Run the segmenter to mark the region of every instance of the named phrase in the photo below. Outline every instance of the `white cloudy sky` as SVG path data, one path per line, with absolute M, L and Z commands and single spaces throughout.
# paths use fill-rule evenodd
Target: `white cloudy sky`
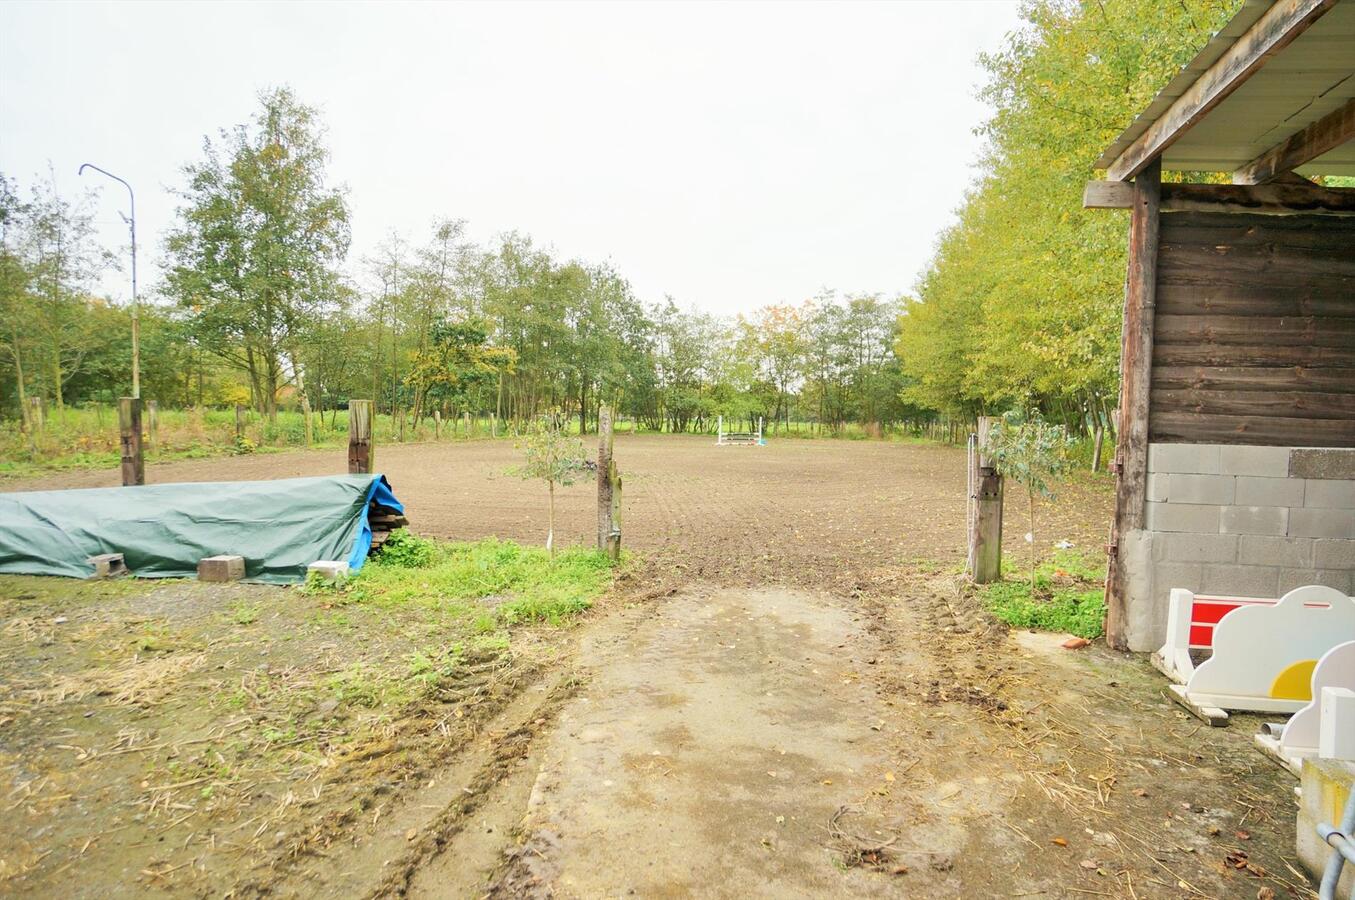
M 980 141 L 972 130 L 983 118 L 976 54 L 996 48 L 1017 22 L 1016 3 L 971 1 L 862 4 L 731 4 L 139 3 L 0 3 L 0 170 L 26 184 L 53 168 L 61 191 L 74 193 L 95 176 L 75 177 L 80 162 L 91 161 L 130 180 L 137 190 L 143 282 L 152 282 L 161 235 L 172 217 L 180 166 L 198 156 L 203 136 L 251 116 L 259 89 L 284 82 L 322 111 L 329 128 L 333 179 L 349 187 L 354 231 L 350 269 L 393 229 L 420 241 L 435 214 L 465 218 L 476 241 L 516 228 L 565 257 L 612 261 L 647 301 L 671 294 L 682 303 L 724 313 L 804 299 L 820 290 L 900 292 L 911 287 L 971 179 Z M 103 191 L 98 218 L 110 248 L 121 240 L 122 188 L 112 183 Z

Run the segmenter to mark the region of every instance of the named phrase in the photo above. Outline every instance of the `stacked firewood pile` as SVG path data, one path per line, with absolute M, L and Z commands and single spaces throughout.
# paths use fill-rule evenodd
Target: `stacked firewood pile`
M 371 553 L 379 550 L 389 537 L 391 532 L 408 525 L 408 520 L 401 512 L 372 500 L 370 504 L 368 515 L 368 521 L 373 533 L 372 538 Z

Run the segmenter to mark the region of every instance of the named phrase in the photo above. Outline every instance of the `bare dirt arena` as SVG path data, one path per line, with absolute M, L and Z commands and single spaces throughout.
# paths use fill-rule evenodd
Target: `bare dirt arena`
M 1243 897 L 1312 896 L 1294 860 L 1293 780 L 1250 746 L 1256 720 L 1239 715 L 1228 729 L 1209 729 L 1164 700 L 1164 681 L 1143 661 L 1102 650 L 1063 651 L 1057 636 L 1010 632 L 982 611 L 956 575 L 963 551 L 964 453 L 950 448 L 877 442 L 775 441 L 766 447 L 716 447 L 709 437 L 622 437 L 615 449 L 624 480 L 624 543 L 637 557 L 609 596 L 577 626 L 542 644 L 534 676 L 514 683 L 458 740 L 376 787 L 378 813 L 334 818 L 324 837 L 217 869 L 185 849 L 184 861 L 109 884 L 110 865 L 82 873 L 81 859 L 34 866 L 22 892 L 50 896 L 556 896 Z M 453 540 L 498 535 L 531 543 L 544 538 L 544 490 L 506 474 L 518 455 L 507 441 L 380 447 L 376 462 L 406 503 L 414 531 Z M 317 451 L 154 465 L 147 478 L 155 482 L 277 478 L 342 471 L 342 454 Z M 1096 549 L 1104 542 L 1111 498 L 1104 482 L 1079 481 L 1042 508 L 1041 539 Z M 590 541 L 595 505 L 589 484 L 561 493 L 564 542 Z M 117 473 L 74 473 L 5 486 L 8 490 L 115 485 Z M 1012 505 L 1006 545 L 1024 552 L 1022 504 Z M 22 795 L 5 803 L 13 828 L 30 828 Z M 204 846 L 200 829 L 183 846 Z M 35 854 L 43 836 L 25 835 Z

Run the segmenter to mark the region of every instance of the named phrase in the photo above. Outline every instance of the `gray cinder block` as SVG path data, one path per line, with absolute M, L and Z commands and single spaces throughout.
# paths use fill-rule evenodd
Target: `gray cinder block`
M 1355 537 L 1355 510 L 1345 509 L 1305 509 L 1295 509 L 1290 512 L 1288 533 L 1293 536 L 1300 536 L 1326 538 L 1348 538 Z
M 1271 506 L 1298 507 L 1304 505 L 1304 482 L 1300 479 L 1279 478 L 1252 476 L 1238 476 L 1236 480 L 1236 504 L 1244 506 Z
M 124 555 L 120 553 L 110 553 L 89 557 L 87 561 L 94 569 L 91 578 L 109 578 L 128 574 L 129 570 L 125 564 Z
M 242 556 L 234 555 L 219 555 L 201 559 L 198 564 L 197 575 L 199 581 L 214 582 L 228 582 L 238 580 L 245 576 L 245 561 Z
M 1149 447 L 1148 464 L 1148 471 L 1153 472 L 1196 474 L 1220 474 L 1220 445 L 1202 444 L 1151 443 Z
M 1160 532 L 1218 533 L 1220 507 L 1212 505 L 1197 505 L 1173 503 L 1147 503 L 1146 523 L 1149 530 Z
M 1355 540 L 1331 539 L 1319 539 L 1314 542 L 1314 550 L 1313 565 L 1318 568 L 1335 569 L 1355 569 Z
M 1238 557 L 1239 536 L 1235 534 L 1203 534 L 1176 533 L 1156 538 L 1153 543 L 1154 558 L 1159 561 L 1180 562 L 1235 562 Z
M 1355 449 L 1345 448 L 1308 448 L 1291 450 L 1289 474 L 1293 477 L 1312 479 L 1355 479 Z
M 1234 487 L 1236 479 L 1230 476 L 1174 473 L 1169 476 L 1168 496 L 1171 503 L 1212 504 L 1221 505 L 1234 503 Z
M 1296 568 L 1304 568 L 1313 566 L 1313 539 L 1249 534 L 1245 534 L 1240 537 L 1237 560 L 1246 565 L 1263 565 Z
M 310 564 L 307 569 L 308 577 L 314 574 L 326 581 L 337 581 L 347 578 L 349 574 L 349 567 L 347 561 L 317 561 Z
M 1220 448 L 1220 472 L 1224 474 L 1284 478 L 1289 475 L 1290 455 L 1290 448 L 1282 447 L 1224 446 Z
M 1248 597 L 1273 598 L 1278 594 L 1278 568 L 1270 566 L 1222 565 L 1205 565 L 1200 592 L 1207 594 L 1218 594 Z
M 1303 506 L 1313 508 L 1355 509 L 1355 481 L 1347 480 L 1315 480 L 1304 481 L 1305 487 Z
M 1352 573 L 1348 571 L 1301 568 L 1283 568 L 1279 570 L 1277 596 L 1282 596 L 1290 590 L 1309 585 L 1323 585 L 1337 589 L 1350 596 L 1352 585 Z
M 1220 531 L 1227 533 L 1285 535 L 1288 531 L 1290 509 L 1281 507 L 1230 506 L 1222 509 L 1220 519 Z

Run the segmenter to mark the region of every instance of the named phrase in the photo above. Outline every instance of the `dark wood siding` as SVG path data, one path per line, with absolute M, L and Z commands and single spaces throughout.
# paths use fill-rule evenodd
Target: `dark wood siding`
M 1162 214 L 1158 264 L 1149 424 L 1150 440 L 1294 446 L 1355 446 L 1355 218 L 1315 216 L 1278 216 L 1183 212 Z

